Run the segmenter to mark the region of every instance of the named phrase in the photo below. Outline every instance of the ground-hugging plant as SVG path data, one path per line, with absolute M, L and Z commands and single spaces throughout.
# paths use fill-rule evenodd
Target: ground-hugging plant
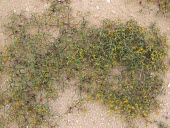
M 156 3 L 158 5 L 159 11 L 160 12 L 164 14 L 166 13 L 170 13 L 170 0 L 145 0 L 148 2 Z
M 55 40 L 51 35 L 50 30 L 52 28 L 58 30 L 59 28 L 63 29 L 66 25 L 66 21 L 64 15 L 69 15 L 69 6 L 65 3 L 61 4 L 53 1 L 49 9 L 42 15 L 38 15 L 34 14 L 29 18 L 25 17 L 23 13 L 19 14 L 15 14 L 11 15 L 9 24 L 5 25 L 6 32 L 9 36 L 9 39 L 13 42 L 8 46 L 4 47 L 4 51 L 0 54 L 0 69 L 2 74 L 6 74 L 10 77 L 7 84 L 4 88 L 5 92 L 2 93 L 2 98 L 1 105 L 2 114 L 0 119 L 1 127 L 7 127 L 11 122 L 15 122 L 20 127 L 37 127 L 45 125 L 48 127 L 53 127 L 56 125 L 48 121 L 52 115 L 50 114 L 50 110 L 48 102 L 52 99 L 57 98 L 57 88 L 53 86 L 54 81 L 56 82 L 59 78 L 60 71 L 62 70 L 62 56 L 59 56 L 62 51 L 63 46 L 58 45 L 54 45 L 52 41 Z M 56 9 L 57 11 L 53 10 Z
M 73 51 L 75 51 L 74 55 L 70 55 L 70 60 L 74 57 L 74 66 L 79 65 L 76 67 L 79 71 L 80 80 L 82 83 L 81 88 L 85 89 L 92 97 L 103 102 L 105 104 L 109 104 L 111 109 L 115 110 L 119 110 L 126 115 L 134 117 L 141 116 L 146 116 L 149 112 L 153 110 L 153 107 L 157 107 L 156 96 L 161 93 L 162 81 L 160 77 L 155 74 L 164 71 L 165 67 L 163 59 L 166 54 L 166 37 L 160 34 L 158 29 L 153 25 L 148 29 L 144 28 L 138 24 L 135 20 L 130 20 L 124 23 L 118 20 L 116 21 L 112 21 L 106 20 L 101 28 L 96 29 L 82 30 L 83 34 L 81 35 L 80 40 L 73 45 Z M 112 75 L 111 69 L 119 67 L 119 74 L 115 75 L 116 76 Z M 84 65 L 79 66 L 81 62 Z
M 158 95 L 162 93 L 163 82 L 160 75 L 165 69 L 164 59 L 167 49 L 166 40 L 166 36 L 160 33 L 159 29 L 153 24 L 148 28 L 143 27 L 133 20 L 123 22 L 119 20 L 114 21 L 108 20 L 104 20 L 102 25 L 98 28 L 89 26 L 83 17 L 81 22 L 76 22 L 70 13 L 69 1 L 63 2 L 52 1 L 49 9 L 42 15 L 37 15 L 33 14 L 30 18 L 26 18 L 23 14 L 17 15 L 15 14 L 11 16 L 11 22 L 6 25 L 6 31 L 12 41 L 10 45 L 5 47 L 4 51 L 0 55 L 0 70 L 2 74 L 7 74 L 10 78 L 6 85 L 6 89 L 2 89 L 0 93 L 1 100 L 0 104 L 0 108 L 5 116 L 0 117 L 1 127 L 5 127 L 12 121 L 16 122 L 19 127 L 40 127 L 45 125 L 48 127 L 58 127 L 47 120 L 51 115 L 48 101 L 57 97 L 57 90 L 61 88 L 61 77 L 66 77 L 66 79 L 71 79 L 78 78 L 79 83 L 78 87 L 80 92 L 86 92 L 89 99 L 94 99 L 106 105 L 111 111 L 115 111 L 125 116 L 128 120 L 138 117 L 147 117 L 151 111 L 159 109 L 159 105 L 156 99 Z M 58 37 L 52 37 L 51 28 L 55 29 L 59 31 Z M 113 72 L 115 68 L 118 72 Z

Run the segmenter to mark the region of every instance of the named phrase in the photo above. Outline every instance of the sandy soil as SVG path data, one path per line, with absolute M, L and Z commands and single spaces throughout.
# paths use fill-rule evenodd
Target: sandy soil
M 77 17 L 80 14 L 85 14 L 86 12 L 90 12 L 90 14 L 87 18 L 92 25 L 100 25 L 101 21 L 106 18 L 115 19 L 119 18 L 125 20 L 132 18 L 136 19 L 139 23 L 147 27 L 151 21 L 156 22 L 161 31 L 167 34 L 169 39 L 170 39 L 170 17 L 160 14 L 156 15 L 157 10 L 156 6 L 151 5 L 147 5 L 143 2 L 140 6 L 138 0 L 72 0 L 71 6 L 73 10 L 73 15 Z M 87 112 L 79 111 L 75 108 L 72 109 L 69 114 L 65 114 L 64 116 L 60 117 L 59 126 L 61 128 L 87 128 L 85 127 L 94 128 L 121 128 L 125 127 L 125 125 L 122 118 L 118 118 L 116 114 L 109 115 L 106 108 L 99 103 L 93 102 L 95 101 L 90 101 L 84 106 Z M 28 14 L 32 12 L 40 13 L 48 7 L 48 4 L 42 1 L 38 0 L 0 0 L 0 25 L 6 22 L 8 16 L 13 12 L 18 12 L 18 14 L 22 10 L 26 11 Z M 151 119 L 158 121 L 163 121 L 170 126 L 170 90 L 167 86 L 170 81 L 170 70 L 169 68 L 164 77 L 166 94 L 163 96 L 159 96 L 159 100 L 163 102 L 162 107 L 158 115 L 154 114 L 151 115 Z M 68 89 L 62 94 L 60 94 L 60 98 L 56 102 L 51 104 L 52 109 L 54 114 L 58 115 L 68 112 L 69 107 L 72 106 L 74 100 L 78 100 L 78 95 L 75 90 L 75 88 Z M 3 46 L 8 42 L 5 42 L 5 36 L 2 27 L 0 27 L 0 50 L 3 50 Z M 136 123 L 140 128 L 145 128 L 146 126 L 143 120 L 137 120 Z M 149 124 L 147 128 L 157 128 L 156 124 Z M 71 85 L 69 86 L 74 86 L 75 83 L 71 81 Z M 170 44 L 170 40 L 167 42 Z M 168 60 L 170 56 L 170 51 L 169 55 Z
M 18 14 L 22 11 L 26 12 L 26 13 L 29 17 L 29 14 L 33 12 L 34 13 L 42 13 L 47 7 L 48 9 L 49 3 L 48 5 L 45 1 L 39 0 L 0 0 L 0 49 L 1 51 L 2 49 L 1 45 L 2 46 L 3 46 L 8 43 L 6 42 L 5 41 L 6 38 L 4 33 L 3 32 L 3 28 L 2 24 L 6 23 L 7 20 L 10 14 L 14 13 L 18 13 Z

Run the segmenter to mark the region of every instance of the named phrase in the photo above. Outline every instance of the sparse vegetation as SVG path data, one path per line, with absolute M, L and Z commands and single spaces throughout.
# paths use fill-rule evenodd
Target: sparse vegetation
M 148 28 L 143 27 L 133 20 L 123 22 L 119 20 L 114 21 L 108 20 L 104 20 L 102 26 L 96 28 L 89 25 L 84 16 L 80 22 L 76 22 L 70 13 L 69 1 L 62 2 L 52 1 L 49 9 L 42 15 L 33 14 L 31 18 L 27 18 L 21 13 L 20 15 L 12 14 L 10 23 L 6 25 L 6 33 L 8 33 L 11 40 L 12 41 L 10 45 L 5 47 L 3 52 L 0 55 L 0 70 L 2 75 L 7 74 L 10 78 L 6 85 L 6 87 L 1 89 L 0 96 L 0 110 L 2 114 L 0 120 L 1 127 L 5 127 L 12 122 L 17 123 L 19 127 L 38 127 L 42 126 L 53 127 L 57 127 L 56 122 L 50 122 L 51 115 L 48 101 L 57 98 L 57 91 L 64 87 L 61 86 L 61 77 L 65 76 L 66 78 L 71 79 L 78 78 L 80 84 L 78 86 L 80 92 L 86 92 L 89 99 L 94 99 L 108 106 L 110 111 L 114 111 L 126 117 L 128 121 L 132 121 L 135 117 L 147 117 L 151 111 L 157 110 L 160 107 L 156 97 L 162 93 L 163 82 L 160 74 L 164 72 L 165 68 L 164 59 L 167 51 L 166 36 L 161 33 L 154 23 Z M 55 29 L 59 32 L 58 37 L 53 37 L 50 29 Z M 114 71 L 116 68 L 117 72 Z
M 145 1 L 156 3 L 158 5 L 159 11 L 163 13 L 163 14 L 168 13 L 170 12 L 170 0 L 147 0 Z
M 157 123 L 158 128 L 168 128 L 168 125 L 161 121 Z

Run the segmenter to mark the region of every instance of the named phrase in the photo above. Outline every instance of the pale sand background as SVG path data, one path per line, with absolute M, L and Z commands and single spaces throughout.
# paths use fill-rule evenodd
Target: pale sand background
M 166 17 L 161 15 L 162 14 L 156 15 L 157 10 L 156 6 L 150 5 L 149 6 L 144 4 L 141 7 L 138 0 L 72 0 L 71 6 L 73 10 L 73 15 L 78 17 L 79 13 L 85 14 L 86 12 L 90 12 L 90 16 L 86 18 L 89 20 L 90 24 L 99 26 L 102 20 L 106 18 L 115 19 L 119 18 L 123 20 L 128 20 L 126 19 L 132 18 L 136 19 L 139 23 L 145 26 L 149 25 L 150 21 L 156 21 L 157 25 L 161 30 L 163 32 L 167 34 L 169 39 L 170 39 L 170 17 Z M 91 101 L 84 106 L 87 110 L 86 114 L 74 108 L 72 112 L 61 117 L 59 122 L 61 128 L 119 128 L 123 128 L 125 125 L 122 119 L 116 116 L 116 114 L 110 115 L 107 113 L 107 109 L 99 103 L 93 102 L 95 101 Z M 13 12 L 19 13 L 22 10 L 26 11 L 28 15 L 32 12 L 38 13 L 42 13 L 49 5 L 45 1 L 41 0 L 0 0 L 0 26 L 7 21 L 8 16 Z M 164 77 L 166 94 L 159 97 L 160 101 L 163 101 L 162 108 L 159 115 L 152 114 L 151 119 L 158 121 L 163 121 L 170 126 L 170 90 L 167 86 L 170 81 L 170 70 L 169 68 Z M 72 89 L 68 89 L 62 94 L 60 94 L 60 98 L 55 102 L 51 103 L 52 110 L 54 114 L 59 115 L 66 112 L 72 104 L 74 100 L 78 99 L 78 96 L 76 92 L 74 86 Z M 3 50 L 3 46 L 9 43 L 5 41 L 5 35 L 1 26 L 0 29 L 0 50 Z M 146 126 L 143 120 L 136 121 L 139 128 L 146 128 Z M 157 128 L 156 124 L 148 124 L 148 128 Z M 71 81 L 67 83 L 71 86 L 75 85 L 75 81 Z M 143 9 L 142 13 L 138 12 Z M 167 41 L 170 45 L 170 40 Z M 15 128 L 12 125 L 11 128 Z M 167 115 L 168 119 L 165 118 Z M 170 55 L 170 51 L 168 54 Z M 4 82 L 0 82 L 1 84 Z

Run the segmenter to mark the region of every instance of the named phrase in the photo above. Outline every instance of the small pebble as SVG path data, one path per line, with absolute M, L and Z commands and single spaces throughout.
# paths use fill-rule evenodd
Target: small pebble
M 96 9 L 99 9 L 99 6 L 96 6 Z
M 168 85 L 169 89 L 170 87 L 170 82 Z
M 26 11 L 29 11 L 29 8 L 26 8 Z
M 66 1 L 64 0 L 58 0 L 59 3 Z
M 100 16 L 98 15 L 93 16 L 96 18 L 97 18 Z
M 44 7 L 48 7 L 48 4 L 45 4 Z
M 23 74 L 27 73 L 26 72 L 26 70 L 22 69 L 19 71 Z
M 116 13 L 113 9 L 111 12 L 115 14 Z
M 131 17 L 134 17 L 133 14 L 130 14 Z
M 110 1 L 112 0 L 107 0 L 108 3 L 112 2 Z

